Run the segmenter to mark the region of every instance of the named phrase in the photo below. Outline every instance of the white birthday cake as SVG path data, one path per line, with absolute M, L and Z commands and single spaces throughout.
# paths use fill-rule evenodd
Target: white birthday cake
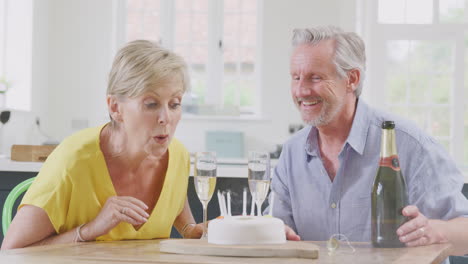
M 280 219 L 269 216 L 230 216 L 219 219 L 215 219 L 209 222 L 208 229 L 208 243 L 217 244 L 234 245 L 257 244 L 278 244 L 285 243 L 286 241 L 284 222 Z

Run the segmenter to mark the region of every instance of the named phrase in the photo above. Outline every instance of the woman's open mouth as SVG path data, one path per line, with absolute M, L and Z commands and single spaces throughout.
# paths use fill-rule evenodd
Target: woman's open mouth
M 155 136 L 154 139 L 157 143 L 162 144 L 166 143 L 169 139 L 169 135 L 157 135 L 159 136 Z

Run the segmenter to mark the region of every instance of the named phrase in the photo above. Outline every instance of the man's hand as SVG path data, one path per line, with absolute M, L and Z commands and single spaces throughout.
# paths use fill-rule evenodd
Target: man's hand
M 402 212 L 404 216 L 411 219 L 399 227 L 397 231 L 400 241 L 406 244 L 406 246 L 410 247 L 428 245 L 438 243 L 445 243 L 449 240 L 438 230 L 436 222 L 439 220 L 431 220 L 426 217 L 421 213 L 417 207 L 413 205 L 409 205 L 404 208 Z
M 297 235 L 293 229 L 287 225 L 285 225 L 285 229 L 286 237 L 287 240 L 298 241 L 302 240 L 301 239 L 299 235 Z

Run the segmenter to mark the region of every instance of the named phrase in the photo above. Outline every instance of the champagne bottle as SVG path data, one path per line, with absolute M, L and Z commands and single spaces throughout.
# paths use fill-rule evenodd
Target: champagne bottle
M 393 121 L 384 121 L 382 124 L 382 133 L 381 148 L 379 166 L 374 181 L 371 200 L 372 228 L 371 232 L 373 246 L 378 247 L 404 247 L 404 244 L 400 242 L 396 230 L 407 220 L 402 214 L 402 210 L 408 203 L 408 198 L 405 181 L 403 177 L 400 169 L 396 146 L 395 133 L 394 129 L 395 125 Z

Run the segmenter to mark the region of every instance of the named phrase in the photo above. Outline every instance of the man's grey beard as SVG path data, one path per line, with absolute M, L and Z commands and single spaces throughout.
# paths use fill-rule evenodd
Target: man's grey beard
M 333 109 L 329 103 L 325 101 L 322 102 L 324 106 L 318 117 L 312 120 L 303 120 L 305 124 L 317 127 L 323 126 L 329 124 L 336 115 L 340 112 L 344 105 L 344 104 L 345 103 L 341 102 Z
M 316 118 L 312 120 L 303 120 L 305 124 L 310 125 L 316 127 L 325 125 L 329 123 L 329 117 L 325 111 L 323 112 L 321 112 L 319 116 Z

